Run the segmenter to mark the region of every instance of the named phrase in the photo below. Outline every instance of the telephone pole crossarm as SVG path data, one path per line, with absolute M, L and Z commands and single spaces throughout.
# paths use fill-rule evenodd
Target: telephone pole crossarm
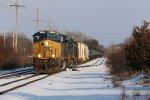
M 16 4 L 14 5 L 10 5 L 10 8 L 15 7 L 21 8 L 20 7 L 24 8 L 26 7 L 22 5 L 18 5 Z

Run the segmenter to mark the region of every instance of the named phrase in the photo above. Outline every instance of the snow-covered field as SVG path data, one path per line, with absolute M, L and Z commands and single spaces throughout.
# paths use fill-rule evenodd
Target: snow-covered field
M 66 72 L 61 72 L 51 76 L 39 81 L 26 86 L 7 93 L 2 95 L 0 95 L 0 100 L 119 100 L 123 97 L 127 100 L 149 100 L 150 96 L 150 86 L 143 87 L 138 85 L 134 84 L 135 80 L 138 80 L 138 76 L 137 79 L 132 79 L 121 82 L 124 86 L 117 87 L 113 87 L 111 76 L 107 73 L 107 69 L 105 63 L 105 61 L 100 65 L 97 66 L 98 62 L 96 61 L 103 61 L 99 58 L 85 64 L 84 65 L 84 66 L 89 65 L 91 65 L 97 62 L 96 66 L 86 67 L 82 68 L 78 68 L 78 71 L 71 71 L 70 69 L 69 75 L 70 73 L 69 77 L 66 76 Z

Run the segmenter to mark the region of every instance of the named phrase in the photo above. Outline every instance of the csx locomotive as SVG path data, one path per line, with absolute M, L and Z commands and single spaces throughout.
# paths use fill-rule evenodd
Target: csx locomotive
M 43 30 L 38 32 L 33 35 L 33 64 L 37 73 L 51 73 L 59 71 L 65 69 L 67 67 L 73 67 L 76 63 L 77 65 L 78 51 L 78 44 L 71 38 L 60 33 L 56 31 L 53 31 Z

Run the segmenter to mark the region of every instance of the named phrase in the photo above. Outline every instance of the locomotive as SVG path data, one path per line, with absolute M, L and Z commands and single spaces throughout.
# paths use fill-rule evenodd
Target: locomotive
M 67 67 L 73 67 L 77 64 L 78 52 L 78 44 L 71 38 L 58 32 L 54 30 L 42 30 L 38 32 L 36 32 L 33 36 L 33 66 L 34 66 L 37 73 L 52 73 L 65 69 Z

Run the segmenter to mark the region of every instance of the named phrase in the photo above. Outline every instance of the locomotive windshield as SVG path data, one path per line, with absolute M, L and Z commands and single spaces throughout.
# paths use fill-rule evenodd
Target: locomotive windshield
M 48 31 L 44 31 L 42 32 L 38 32 L 33 35 L 33 39 L 34 43 L 37 42 L 48 39 L 48 40 L 57 41 L 55 42 L 60 42 L 61 40 L 61 36 L 59 34 L 47 32 Z
M 47 38 L 50 40 L 58 41 L 62 38 L 57 34 L 49 34 Z

